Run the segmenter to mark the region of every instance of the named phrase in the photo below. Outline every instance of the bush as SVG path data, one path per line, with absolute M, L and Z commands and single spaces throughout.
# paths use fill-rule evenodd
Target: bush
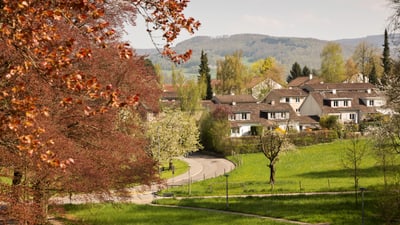
M 336 131 L 332 130 L 319 130 L 317 131 L 311 131 L 296 133 L 289 134 L 289 138 L 292 143 L 297 146 L 307 146 L 316 144 L 321 143 L 326 143 L 331 142 L 337 139 L 338 139 L 338 134 Z

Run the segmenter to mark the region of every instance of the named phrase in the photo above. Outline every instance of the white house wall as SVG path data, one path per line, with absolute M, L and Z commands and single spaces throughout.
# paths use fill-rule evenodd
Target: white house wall
M 258 124 L 240 124 L 238 128 L 239 128 L 239 133 L 233 133 L 231 128 L 231 133 L 230 137 L 236 137 L 249 136 L 251 133 L 251 127 L 260 125 Z
M 280 99 L 280 103 L 288 103 L 297 114 L 298 115 L 300 115 L 300 108 L 303 103 L 304 102 L 306 98 L 304 97 L 283 97 Z M 288 100 L 290 101 L 287 101 Z

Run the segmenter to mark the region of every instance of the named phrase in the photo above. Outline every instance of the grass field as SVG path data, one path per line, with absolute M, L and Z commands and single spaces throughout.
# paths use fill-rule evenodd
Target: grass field
M 327 195 L 323 195 L 315 195 L 309 196 L 305 195 L 293 196 L 252 197 L 236 198 L 229 198 L 228 202 L 230 211 L 242 212 L 264 216 L 278 218 L 284 218 L 289 220 L 305 222 L 314 224 L 321 223 L 333 225 L 346 224 L 361 224 L 362 216 L 361 196 L 356 206 L 355 201 L 355 197 L 353 194 Z M 167 204 L 184 206 L 226 210 L 226 198 L 191 198 L 182 200 L 170 199 L 157 200 L 159 204 Z M 377 203 L 378 198 L 372 193 L 365 193 L 364 201 L 365 211 L 365 225 L 371 225 L 384 224 L 380 219 Z
M 261 154 L 249 154 L 241 156 L 242 165 L 230 173 L 228 178 L 229 196 L 229 210 L 285 219 L 314 223 L 347 224 L 361 224 L 361 196 L 358 196 L 358 202 L 356 206 L 354 194 L 336 195 L 323 195 L 309 196 L 301 193 L 309 192 L 342 191 L 354 190 L 354 182 L 350 169 L 345 169 L 342 160 L 342 156 L 349 143 L 348 141 L 337 141 L 337 142 L 306 147 L 282 154 L 277 164 L 275 189 L 271 191 L 268 182 L 269 173 L 265 157 Z M 182 209 L 159 207 L 118 204 L 114 205 L 104 204 L 100 205 L 66 206 L 67 212 L 80 220 L 84 220 L 85 224 L 181 224 L 272 224 L 286 224 L 270 220 L 244 217 L 240 216 Z M 368 189 L 365 195 L 365 225 L 384 224 L 379 218 L 380 209 L 378 205 L 379 198 L 375 191 L 381 188 L 383 183 L 382 173 L 372 153 L 363 158 L 359 180 L 359 185 Z M 191 184 L 191 196 L 224 196 L 226 192 L 226 178 L 222 176 L 213 179 Z M 162 200 L 157 203 L 217 209 L 226 209 L 225 197 L 175 200 L 177 199 Z M 252 197 L 236 198 L 232 196 L 236 194 L 245 195 L 290 193 L 292 191 L 302 195 L 294 196 Z M 188 190 L 187 185 L 180 188 L 170 188 L 167 192 L 174 192 L 176 196 L 188 196 Z
M 342 157 L 345 150 L 350 144 L 348 140 L 322 144 L 301 148 L 282 154 L 279 160 L 276 164 L 276 183 L 273 191 L 268 183 L 269 175 L 269 169 L 267 166 L 267 159 L 260 153 L 242 155 L 242 165 L 229 174 L 228 181 L 230 194 L 237 194 L 277 193 L 298 192 L 308 192 L 339 191 L 354 190 L 354 179 L 351 174 L 352 169 L 346 169 L 343 163 Z M 382 173 L 377 164 L 375 157 L 371 153 L 364 156 L 360 169 L 359 186 L 367 188 L 368 190 L 379 188 L 383 183 Z M 223 176 L 217 178 L 196 183 L 191 185 L 191 195 L 197 196 L 216 195 L 224 195 L 226 178 Z M 187 195 L 188 187 L 182 187 L 168 190 L 174 192 L 178 196 L 183 196 Z
M 186 209 L 169 208 L 163 207 L 141 205 L 123 204 L 98 204 L 94 205 L 67 205 L 65 208 L 70 216 L 71 215 L 76 219 L 63 222 L 67 225 L 79 225 L 83 224 L 98 225 L 167 225 L 171 224 L 178 225 L 211 225 L 215 224 L 222 225 L 241 225 L 245 224 L 258 225 L 288 225 L 288 223 L 276 222 L 272 220 L 239 216 L 219 213 L 215 212 L 198 211 Z
M 174 159 L 173 162 L 173 164 L 175 168 L 174 174 L 173 175 L 172 170 L 165 170 L 161 172 L 161 178 L 164 179 L 168 179 L 174 177 L 172 176 L 177 176 L 184 173 L 188 170 L 189 167 L 187 163 L 183 161 L 178 159 Z M 161 163 L 164 168 L 168 168 L 168 162 Z

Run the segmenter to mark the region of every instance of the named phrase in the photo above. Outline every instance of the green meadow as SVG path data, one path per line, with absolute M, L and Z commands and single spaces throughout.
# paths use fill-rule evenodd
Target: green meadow
M 166 225 L 170 224 L 179 225 L 209 225 L 213 224 L 224 225 L 243 225 L 247 224 L 258 225 L 287 225 L 290 223 L 278 222 L 269 219 L 265 219 L 249 217 L 245 217 L 237 215 L 224 214 L 219 212 L 199 211 L 187 209 L 163 207 L 146 205 L 122 204 L 95 204 L 93 205 L 70 205 L 64 206 L 69 215 L 69 220 L 63 220 L 63 223 L 67 225 L 80 225 L 84 224 L 93 225 Z
M 350 141 L 344 140 L 330 143 L 298 148 L 282 154 L 276 164 L 276 179 L 273 191 L 269 183 L 269 169 L 267 166 L 268 161 L 262 153 L 247 154 L 238 156 L 234 158 L 229 158 L 233 161 L 241 161 L 241 165 L 233 171 L 229 173 L 228 180 L 229 193 L 233 195 L 244 195 L 274 193 L 307 192 L 344 191 L 354 190 L 354 180 L 351 169 L 344 166 L 343 155 L 346 149 L 350 147 Z M 377 189 L 383 185 L 383 173 L 378 165 L 371 146 L 367 153 L 362 159 L 359 178 L 359 187 L 364 187 L 370 190 Z M 190 184 L 190 196 L 224 195 L 226 187 L 226 176 L 221 176 L 216 178 L 196 183 Z M 177 196 L 185 196 L 189 195 L 189 187 L 188 185 L 177 188 L 168 189 L 168 192 L 172 192 Z
M 361 194 L 357 193 L 358 201 L 356 205 L 354 190 L 354 179 L 350 169 L 346 169 L 343 162 L 343 155 L 350 144 L 348 140 L 299 148 L 282 154 L 276 165 L 276 181 L 273 191 L 268 183 L 269 175 L 266 158 L 260 153 L 240 155 L 229 159 L 242 162 L 235 170 L 230 172 L 228 177 L 222 176 L 176 188 L 170 188 L 164 192 L 172 193 L 177 198 L 159 199 L 154 202 L 161 205 L 170 205 L 231 211 L 304 222 L 312 224 L 361 224 Z M 76 218 L 70 224 L 192 224 L 272 224 L 291 224 L 263 218 L 257 218 L 191 209 L 174 208 L 159 206 L 141 206 L 129 204 L 98 204 L 96 205 L 65 206 L 66 212 Z M 362 160 L 359 179 L 359 186 L 367 188 L 364 198 L 365 208 L 365 225 L 383 224 L 380 218 L 380 213 L 378 191 L 383 187 L 383 174 L 374 155 L 372 146 Z M 228 209 L 226 203 L 226 184 L 228 180 Z M 347 192 L 342 194 L 328 194 L 324 192 Z M 318 195 L 307 195 L 311 192 L 316 192 Z M 220 196 L 212 198 L 204 196 Z

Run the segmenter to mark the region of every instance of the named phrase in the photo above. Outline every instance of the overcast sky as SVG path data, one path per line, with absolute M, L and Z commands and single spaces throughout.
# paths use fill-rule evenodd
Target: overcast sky
M 393 13 L 388 0 L 191 0 L 188 7 L 185 11 L 186 16 L 191 16 L 199 20 L 202 24 L 198 32 L 193 36 L 216 36 L 237 34 L 244 33 L 253 33 L 284 37 L 310 37 L 325 40 L 335 40 L 339 39 L 364 37 L 370 35 L 383 34 L 384 30 L 388 23 L 388 17 Z M 129 32 L 128 39 L 133 47 L 138 48 L 154 48 L 146 33 L 144 23 L 139 20 L 136 28 L 129 28 Z M 185 39 L 192 37 L 184 34 L 176 43 Z

